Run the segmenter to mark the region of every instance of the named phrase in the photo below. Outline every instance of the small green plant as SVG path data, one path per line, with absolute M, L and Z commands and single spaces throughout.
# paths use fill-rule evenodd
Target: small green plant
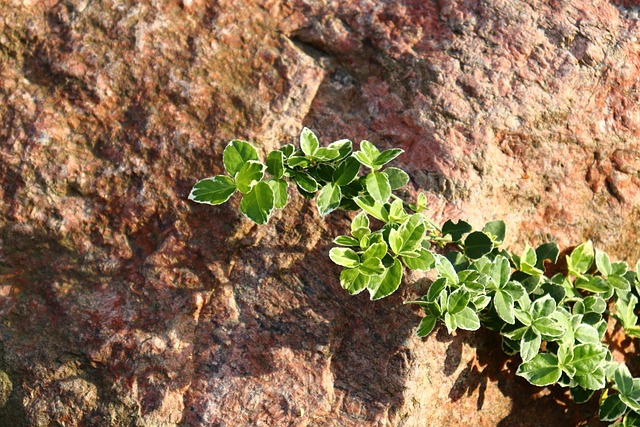
M 412 204 L 392 193 L 409 183 L 408 173 L 386 165 L 404 152 L 400 149 L 380 150 L 365 140 L 354 153 L 351 140 L 340 140 L 322 148 L 313 131 L 304 128 L 300 137 L 300 147 L 286 145 L 270 153 L 262 164 L 255 148 L 248 141 L 232 140 L 224 150 L 223 163 L 228 174 L 204 179 L 195 184 L 189 196 L 195 202 L 217 205 L 226 202 L 236 191 L 242 195 L 240 209 L 252 221 L 265 225 L 274 209 L 285 208 L 290 181 L 304 197 L 315 199 L 322 217 L 337 209 L 360 211 L 353 218 L 349 234 L 336 236 L 329 258 L 343 268 L 339 278 L 341 286 L 352 295 L 367 290 L 373 301 L 395 293 L 402 282 L 403 270 L 436 270 L 437 277 L 423 297 L 406 303 L 419 305 L 425 311 L 416 333 L 423 338 L 431 333 L 440 321 L 450 333 L 458 328 L 473 331 L 483 326 L 501 334 L 503 351 L 510 355 L 520 354 L 522 361 L 516 373 L 535 385 L 569 387 L 576 403 L 586 402 L 600 389 L 600 420 L 617 422 L 621 426 L 640 426 L 640 378 L 633 378 L 625 365 L 617 363 L 603 341 L 610 316 L 619 321 L 629 337 L 640 337 L 636 308 L 640 291 L 640 261 L 633 270 L 624 262 L 612 262 L 607 254 L 594 248 L 590 241 L 577 246 L 566 258 L 566 273 L 544 274 L 558 262 L 560 252 L 557 243 L 546 243 L 534 249 L 528 245 L 519 256 L 501 247 L 507 230 L 503 221 L 491 221 L 475 232 L 468 222 L 447 220 L 440 228 L 426 217 L 427 199 L 422 192 Z

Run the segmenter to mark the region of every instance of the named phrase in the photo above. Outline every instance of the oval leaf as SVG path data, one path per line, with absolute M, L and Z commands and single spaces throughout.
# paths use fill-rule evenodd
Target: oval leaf
M 409 176 L 406 172 L 401 169 L 393 167 L 389 167 L 382 171 L 388 178 L 390 186 L 392 190 L 396 190 L 401 188 L 406 185 L 409 181 Z
M 266 182 L 262 181 L 256 184 L 251 191 L 243 196 L 240 206 L 241 211 L 250 219 L 259 224 L 265 224 L 268 220 L 271 212 L 274 207 L 274 195 L 270 186 Z
M 272 151 L 268 156 L 266 162 L 267 168 L 267 172 L 275 178 L 279 179 L 283 177 L 284 171 L 284 153 L 281 151 Z
M 252 160 L 258 161 L 259 159 L 256 149 L 248 142 L 240 140 L 232 140 L 225 148 L 223 154 L 223 163 L 228 173 L 234 178 L 236 175 L 247 161 Z
M 378 276 L 372 276 L 371 281 L 368 286 L 371 300 L 375 300 L 383 298 L 391 294 L 397 290 L 402 280 L 402 267 L 399 260 L 395 259 L 392 265 L 386 269 L 384 273 Z
M 329 183 L 323 187 L 320 191 L 318 195 L 317 201 L 317 205 L 320 215 L 324 216 L 331 212 L 339 207 L 342 195 L 341 196 L 341 191 L 339 186 L 335 184 Z
M 483 232 L 477 231 L 469 234 L 466 238 L 464 242 L 464 252 L 467 257 L 471 259 L 478 259 L 485 255 L 489 254 L 493 249 L 493 242 L 491 238 Z
M 330 258 L 334 263 L 344 267 L 350 268 L 354 268 L 360 266 L 360 259 L 358 255 L 354 250 L 347 248 L 332 248 L 329 253 Z
M 366 178 L 365 182 L 368 193 L 372 196 L 374 200 L 381 204 L 385 204 L 388 200 L 391 195 L 391 189 L 388 178 L 384 173 L 376 172 L 371 172 Z
M 344 161 L 340 163 L 336 169 L 333 174 L 333 180 L 335 184 L 342 186 L 347 185 L 353 181 L 359 173 L 360 167 L 360 162 L 353 157 L 347 157 Z
M 300 145 L 302 150 L 306 156 L 313 156 L 316 152 L 319 146 L 319 141 L 315 134 L 308 128 L 304 127 L 301 133 L 300 138 Z
M 239 190 L 244 194 L 248 193 L 264 176 L 264 165 L 258 161 L 248 160 L 241 168 L 236 177 L 236 182 Z
M 234 180 L 226 176 L 220 175 L 204 179 L 196 183 L 189 194 L 188 198 L 198 203 L 204 203 L 214 205 L 222 204 L 227 201 L 236 190 L 236 185 Z
M 561 369 L 558 366 L 558 361 L 555 355 L 548 353 L 542 353 L 536 355 L 531 361 L 521 364 L 517 371 L 517 375 L 524 377 L 526 379 L 532 384 L 539 386 L 545 386 L 553 384 L 559 380 L 562 373 Z

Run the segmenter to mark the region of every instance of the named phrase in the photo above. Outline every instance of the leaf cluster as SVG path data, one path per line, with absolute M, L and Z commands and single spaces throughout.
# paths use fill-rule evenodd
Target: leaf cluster
M 290 182 L 305 197 L 316 200 L 319 213 L 323 216 L 337 209 L 360 211 L 353 217 L 349 234 L 336 236 L 329 258 L 342 268 L 339 279 L 342 287 L 353 296 L 367 290 L 372 301 L 386 297 L 397 291 L 402 282 L 404 269 L 435 271 L 436 278 L 424 296 L 408 303 L 418 305 L 425 314 L 416 331 L 420 337 L 428 336 L 441 322 L 451 334 L 458 328 L 473 331 L 483 326 L 501 334 L 503 351 L 523 359 L 516 373 L 535 385 L 569 387 L 576 402 L 586 402 L 599 390 L 604 390 L 601 397 L 600 418 L 605 421 L 619 421 L 622 426 L 640 426 L 640 379 L 633 378 L 626 366 L 615 361 L 603 340 L 610 317 L 617 320 L 629 337 L 640 337 L 636 312 L 640 294 L 640 262 L 631 270 L 625 261 L 614 262 L 589 241 L 578 246 L 566 257 L 567 274 L 545 274 L 549 266 L 559 261 L 560 250 L 555 242 L 546 243 L 534 248 L 527 245 L 521 253 L 516 254 L 501 247 L 507 233 L 504 221 L 492 221 L 477 230 L 465 221 L 446 221 L 440 228 L 426 217 L 427 199 L 422 192 L 412 204 L 392 193 L 407 184 L 410 178 L 404 170 L 386 165 L 404 152 L 396 148 L 381 151 L 369 141 L 362 141 L 355 152 L 350 140 L 340 140 L 323 147 L 313 132 L 305 127 L 300 134 L 299 147 L 289 144 L 269 153 L 264 164 L 254 147 L 246 141 L 232 140 L 223 151 L 225 174 L 203 179 L 195 184 L 188 198 L 196 202 L 216 205 L 226 202 L 236 193 L 241 193 L 240 210 L 257 224 L 265 224 L 274 210 L 286 207 Z

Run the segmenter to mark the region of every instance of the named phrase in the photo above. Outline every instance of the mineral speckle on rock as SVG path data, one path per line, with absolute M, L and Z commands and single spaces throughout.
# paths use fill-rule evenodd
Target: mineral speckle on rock
M 347 215 L 337 212 L 322 220 L 311 203 L 297 197 L 266 226 L 256 227 L 239 214 L 238 200 L 214 208 L 190 203 L 185 199 L 195 180 L 222 172 L 222 149 L 232 137 L 251 140 L 264 152 L 295 140 L 302 126 L 313 128 L 325 144 L 339 138 L 366 139 L 407 151 L 398 161 L 412 175 L 411 193 L 426 190 L 435 221 L 464 217 L 476 226 L 501 217 L 509 226 L 508 244 L 514 249 L 555 239 L 564 247 L 590 239 L 617 258 L 635 262 L 640 256 L 640 29 L 637 8 L 632 1 L 451 1 L 309 1 L 299 0 L 227 1 L 5 1 L 0 2 L 0 398 L 0 425 L 131 426 L 442 426 L 597 425 L 594 406 L 574 406 L 562 392 L 536 389 L 513 375 L 518 362 L 504 357 L 492 333 L 447 335 L 443 330 L 424 340 L 414 337 L 420 313 L 400 302 L 429 285 L 423 278 L 406 283 L 401 294 L 372 304 L 364 295 L 350 297 L 339 287 L 337 269 L 326 256 L 332 238 L 348 225 Z

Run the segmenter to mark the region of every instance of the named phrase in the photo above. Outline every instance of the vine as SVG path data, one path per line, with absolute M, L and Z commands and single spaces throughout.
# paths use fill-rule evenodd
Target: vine
M 431 334 L 438 322 L 443 322 L 450 334 L 458 328 L 473 331 L 483 326 L 501 334 L 503 351 L 510 355 L 520 354 L 522 361 L 516 373 L 537 386 L 559 385 L 570 388 L 573 399 L 578 403 L 589 401 L 597 390 L 601 390 L 599 416 L 602 421 L 618 421 L 618 426 L 640 426 L 640 378 L 634 378 L 624 364 L 617 363 L 603 341 L 609 317 L 614 317 L 622 326 L 627 336 L 640 338 L 640 329 L 635 311 L 640 293 L 640 260 L 633 271 L 624 261 L 612 262 L 605 252 L 595 249 L 591 241 L 578 245 L 566 258 L 566 272 L 551 275 L 551 267 L 558 262 L 560 253 L 557 243 L 547 243 L 535 248 L 528 246 L 518 255 L 500 247 L 505 237 L 506 227 L 503 221 L 491 221 L 475 232 L 469 222 L 448 220 L 440 228 L 426 217 L 427 199 L 422 192 L 412 204 L 392 193 L 407 184 L 410 178 L 404 170 L 386 165 L 404 152 L 397 148 L 381 151 L 368 141 L 363 141 L 354 153 L 351 140 L 339 140 L 323 148 L 311 130 L 304 128 L 300 136 L 300 147 L 289 144 L 269 153 L 264 164 L 260 161 L 257 150 L 248 142 L 233 139 L 224 149 L 223 162 L 227 174 L 204 179 L 196 183 L 188 197 L 195 202 L 216 205 L 226 202 L 236 193 L 241 193 L 240 210 L 256 224 L 266 224 L 274 209 L 285 208 L 290 181 L 304 197 L 316 200 L 319 213 L 324 216 L 337 209 L 360 211 L 352 218 L 350 234 L 337 236 L 328 257 L 342 268 L 339 281 L 342 287 L 352 295 L 367 290 L 372 300 L 383 298 L 395 292 L 401 284 L 404 270 L 436 270 L 437 277 L 423 297 L 406 303 L 419 305 L 425 313 L 416 331 L 419 337 Z

